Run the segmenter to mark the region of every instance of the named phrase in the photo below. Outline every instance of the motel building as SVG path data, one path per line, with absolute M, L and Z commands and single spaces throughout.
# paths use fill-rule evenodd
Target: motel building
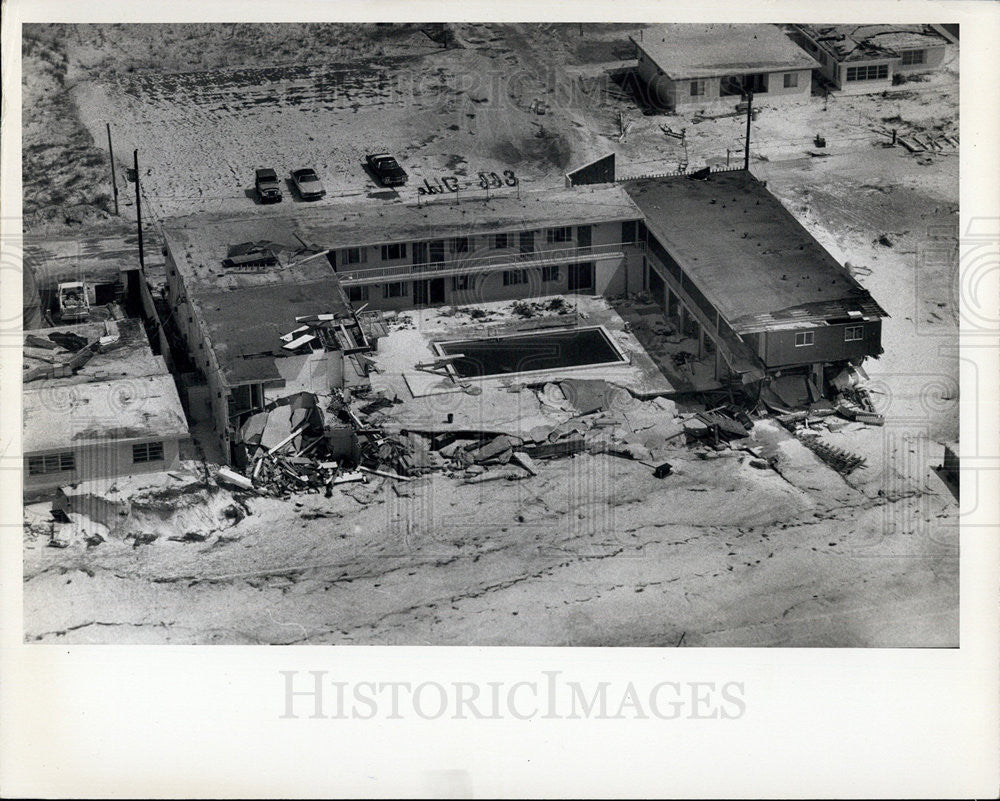
M 416 308 L 579 294 L 613 296 L 650 292 L 668 319 L 697 339 L 701 356 L 713 356 L 718 383 L 745 388 L 791 373 L 808 377 L 820 388 L 846 366 L 880 354 L 881 308 L 748 171 L 715 172 L 700 180 L 687 176 L 603 182 L 551 191 L 362 206 L 328 206 L 243 218 L 201 216 L 171 220 L 164 227 L 169 308 L 193 364 L 191 375 L 181 377 L 186 408 L 194 423 L 209 422 L 218 436 L 222 458 L 230 460 L 232 443 L 241 424 L 276 399 L 320 381 L 327 389 L 364 385 L 368 368 L 365 354 L 377 346 L 381 314 Z

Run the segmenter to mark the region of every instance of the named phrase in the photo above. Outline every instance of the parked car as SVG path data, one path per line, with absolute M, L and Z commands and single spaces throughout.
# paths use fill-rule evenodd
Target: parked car
M 255 178 L 255 188 L 261 203 L 266 203 L 281 202 L 282 198 L 279 181 L 275 170 L 268 168 L 256 169 Z
M 90 313 L 90 304 L 87 284 L 77 281 L 75 282 L 65 282 L 58 284 L 57 291 L 58 308 L 60 321 L 65 322 L 79 322 L 88 320 Z
M 394 157 L 387 153 L 367 154 L 366 162 L 383 186 L 391 187 L 404 185 L 408 179 L 408 175 L 398 163 Z
M 291 171 L 291 177 L 296 188 L 303 200 L 313 200 L 318 199 L 324 196 L 326 192 L 322 184 L 315 171 L 310 168 L 304 168 Z

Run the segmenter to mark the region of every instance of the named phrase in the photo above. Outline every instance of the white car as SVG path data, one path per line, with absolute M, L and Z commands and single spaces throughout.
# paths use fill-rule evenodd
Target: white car
M 304 200 L 315 200 L 324 196 L 326 192 L 322 184 L 315 171 L 310 168 L 304 168 L 291 171 L 292 180 L 300 196 Z

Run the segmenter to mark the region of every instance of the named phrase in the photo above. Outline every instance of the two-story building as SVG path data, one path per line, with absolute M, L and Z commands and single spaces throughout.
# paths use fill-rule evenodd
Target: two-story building
M 643 29 L 640 35 L 630 37 L 636 47 L 638 76 L 649 90 L 649 99 L 653 104 L 680 111 L 697 108 L 729 99 L 736 103 L 751 90 L 757 103 L 767 103 L 806 99 L 810 97 L 812 70 L 819 65 L 776 26 L 767 24 L 691 24 L 654 25 Z
M 716 354 L 716 378 L 737 377 L 745 384 L 793 372 L 805 375 L 820 392 L 848 364 L 859 366 L 864 359 L 881 355 L 881 319 L 887 315 L 864 288 L 804 228 L 750 171 L 732 170 L 713 173 L 700 180 L 690 176 L 626 181 L 623 186 L 642 211 L 645 219 L 649 290 L 668 316 L 699 339 L 700 348 Z
M 698 339 L 700 355 L 713 354 L 719 382 L 752 385 L 781 374 L 802 373 L 821 391 L 842 368 L 879 354 L 882 310 L 867 293 L 748 171 L 732 170 L 701 175 L 628 180 L 477 199 L 316 208 L 249 217 L 200 217 L 172 221 L 164 227 L 169 304 L 192 360 L 206 378 L 211 420 L 226 460 L 242 423 L 309 373 L 327 390 L 359 378 L 356 361 L 344 357 L 368 348 L 356 309 L 398 310 L 440 305 L 461 305 L 571 293 L 618 295 L 649 291 L 683 330 Z M 317 319 L 327 320 L 341 333 L 325 342 L 307 326 Z

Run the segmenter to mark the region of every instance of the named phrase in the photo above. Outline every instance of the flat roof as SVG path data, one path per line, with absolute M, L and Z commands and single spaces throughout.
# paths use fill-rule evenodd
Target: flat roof
M 418 204 L 397 202 L 332 205 L 267 212 L 241 216 L 204 214 L 172 219 L 163 225 L 164 238 L 189 291 L 198 286 L 220 289 L 315 281 L 335 273 L 323 257 L 306 260 L 308 254 L 332 249 L 463 236 L 640 218 L 641 214 L 627 194 L 616 185 L 597 185 L 494 196 L 488 200 L 451 195 Z M 233 245 L 259 241 L 273 243 L 280 265 L 259 273 L 226 271 L 221 263 Z
M 855 309 L 868 316 L 888 316 L 871 298 L 870 294 L 826 251 L 773 195 L 746 170 L 712 173 L 706 181 L 685 177 L 630 180 L 623 185 L 646 216 L 646 226 L 738 334 L 783 326 L 805 317 L 834 317 Z
M 220 368 L 230 386 L 251 383 L 283 380 L 274 360 L 293 355 L 281 348 L 284 343 L 280 337 L 298 327 L 295 317 L 316 314 L 334 314 L 342 317 L 348 328 L 354 325 L 353 310 L 331 270 L 323 281 L 240 288 L 236 291 L 218 290 L 189 293 L 189 299 L 196 308 L 204 325 Z
M 101 321 L 24 331 L 24 337 L 32 336 L 47 340 L 50 334 L 71 333 L 91 343 L 105 336 L 119 335 L 119 347 L 104 353 L 97 353 L 73 375 L 56 378 L 38 378 L 25 387 L 62 386 L 168 373 L 162 357 L 153 354 L 141 322 L 135 318 L 116 321 Z M 43 350 L 25 342 L 27 349 L 24 355 L 23 364 L 25 373 L 31 368 L 50 366 L 50 362 L 30 356 L 33 349 L 61 361 L 68 361 L 74 353 L 64 349 Z
M 822 43 L 835 52 L 839 61 L 865 61 L 878 58 L 894 58 L 900 56 L 900 51 L 946 45 L 950 42 L 936 27 L 928 24 L 881 24 L 859 25 L 806 24 L 797 26 L 814 40 Z
M 797 45 L 777 26 L 769 24 L 692 24 L 675 23 L 650 26 L 642 30 L 642 38 L 629 37 L 671 79 L 699 78 L 738 74 L 798 69 L 811 69 L 820 65 Z
M 151 375 L 59 387 L 26 385 L 23 395 L 23 450 L 25 454 L 59 450 L 64 451 L 82 446 L 134 441 L 182 438 L 188 437 L 187 424 L 173 378 L 169 375 Z

